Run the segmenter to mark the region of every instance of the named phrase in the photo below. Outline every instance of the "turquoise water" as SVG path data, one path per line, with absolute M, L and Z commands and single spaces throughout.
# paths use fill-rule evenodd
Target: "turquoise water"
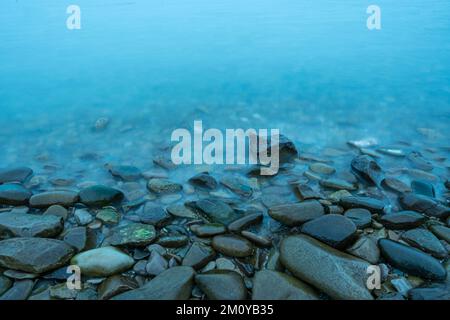
M 71 173 L 96 170 L 101 162 L 130 163 L 145 169 L 151 167 L 151 160 L 157 149 L 169 144 L 171 131 L 180 127 L 191 128 L 194 120 L 203 120 L 205 127 L 232 128 L 277 128 L 296 142 L 300 150 L 321 150 L 327 147 L 343 147 L 348 140 L 375 138 L 385 147 L 402 141 L 418 147 L 448 147 L 450 127 L 450 7 L 447 0 L 376 1 L 298 0 L 216 0 L 131 0 L 23 1 L 3 0 L 0 5 L 0 121 L 1 167 L 19 164 L 40 168 L 50 164 Z M 366 28 L 366 7 L 371 4 L 380 5 L 382 12 L 382 30 L 372 32 Z M 75 2 L 82 9 L 81 30 L 68 30 L 66 8 Z M 95 121 L 101 117 L 109 117 L 110 125 L 102 132 L 91 131 Z M 97 153 L 102 161 L 87 164 L 79 157 L 86 153 Z

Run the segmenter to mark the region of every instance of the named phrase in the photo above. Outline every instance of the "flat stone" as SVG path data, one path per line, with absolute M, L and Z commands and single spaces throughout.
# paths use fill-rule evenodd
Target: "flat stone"
M 48 215 L 41 215 L 7 212 L 0 214 L 0 239 L 4 239 L 14 237 L 35 237 L 50 238 L 56 236 L 61 233 L 64 227 L 63 219 L 59 217 Z
M 168 235 L 160 237 L 159 238 L 157 242 L 157 243 L 162 246 L 168 248 L 177 248 L 185 246 L 189 241 L 188 237 L 184 235 Z
M 441 243 L 438 238 L 434 236 L 431 232 L 425 229 L 413 229 L 407 231 L 401 235 L 401 239 L 410 245 L 430 254 L 439 259 L 443 259 L 447 257 L 447 251 Z
M 335 203 L 338 203 L 341 199 L 341 198 L 345 197 L 352 196 L 351 193 L 346 190 L 339 190 L 334 192 L 328 196 L 328 199 Z
M 378 148 L 377 150 L 379 153 L 395 157 L 405 157 L 406 155 L 403 150 L 399 149 L 389 148 Z
M 141 172 L 137 167 L 126 165 L 120 165 L 118 166 L 114 166 L 109 170 L 111 174 L 115 177 L 119 178 L 124 181 L 134 181 L 138 180 L 142 177 Z
M 196 175 L 189 179 L 189 182 L 197 187 L 199 187 L 205 189 L 212 190 L 216 189 L 218 184 L 215 178 L 210 175 L 206 172 L 204 172 Z
M 183 204 L 172 204 L 174 205 L 169 205 L 166 209 L 168 213 L 176 217 L 183 218 L 191 219 L 195 219 L 198 218 L 196 214 L 190 209 Z
M 428 255 L 420 250 L 389 239 L 379 239 L 378 244 L 384 258 L 393 266 L 411 275 L 417 276 L 429 280 L 435 280 L 440 281 L 445 279 L 447 275 L 445 268 L 434 258 Z
M 17 182 L 22 183 L 33 174 L 33 170 L 29 168 L 25 167 L 18 167 L 14 168 L 8 168 L 0 169 L 0 184 L 2 184 L 10 182 Z
M 239 217 L 231 207 L 223 201 L 214 199 L 205 199 L 194 202 L 194 206 L 203 214 L 212 222 L 220 223 L 226 225 L 237 219 Z
M 35 238 L 14 238 L 0 241 L 0 266 L 11 269 L 32 273 L 41 274 L 58 268 L 62 266 L 71 258 L 74 253 L 73 249 L 63 241 L 53 239 Z
M 359 176 L 365 180 L 378 186 L 380 186 L 381 182 L 384 177 L 383 171 L 376 161 L 369 156 L 365 155 L 360 155 L 351 160 L 351 167 L 354 172 Z
M 8 183 L 6 184 L 0 185 L 0 205 L 9 205 L 14 206 L 27 205 L 32 195 L 30 191 L 20 184 Z
M 448 243 L 450 244 L 450 228 L 440 225 L 434 225 L 430 227 L 430 231 L 433 232 L 438 239 L 444 240 Z
M 75 299 L 78 293 L 78 291 L 76 290 L 72 290 L 67 287 L 67 283 L 61 283 L 56 285 L 49 288 L 49 294 L 50 298 L 64 300 L 71 300 Z
M 408 291 L 408 298 L 412 300 L 439 300 L 443 301 L 446 300 L 450 300 L 450 283 L 435 283 L 431 284 L 422 286 L 414 288 Z
M 287 204 L 271 207 L 267 213 L 274 219 L 288 226 L 297 226 L 321 216 L 325 213 L 323 206 L 316 200 L 309 200 L 298 203 Z
M 33 289 L 34 285 L 34 281 L 32 280 L 18 280 L 20 281 L 15 281 L 13 286 L 0 297 L 0 300 L 26 300 L 30 295 Z
M 406 210 L 410 210 L 419 212 L 424 214 L 428 216 L 437 217 L 435 218 L 445 219 L 450 216 L 450 208 L 445 206 L 433 199 L 425 196 L 409 193 L 399 197 L 399 201 L 402 207 Z
M 425 196 L 434 198 L 435 196 L 435 190 L 432 184 L 426 181 L 417 180 L 413 180 L 412 182 L 411 180 L 411 187 L 412 191 L 416 194 L 423 195 Z
M 197 236 L 200 237 L 210 237 L 221 234 L 225 233 L 227 231 L 226 228 L 223 224 L 215 223 L 211 223 L 209 224 L 195 225 L 191 225 L 190 228 L 193 233 Z
M 147 188 L 151 191 L 157 194 L 164 194 L 180 192 L 182 189 L 182 185 L 171 181 L 167 179 L 155 178 L 148 180 Z
M 214 250 L 209 246 L 206 245 L 199 242 L 194 242 L 186 254 L 182 262 L 182 266 L 189 266 L 197 270 L 202 268 L 209 262 L 215 258 L 216 254 Z
M 120 191 L 116 189 L 102 185 L 95 185 L 85 188 L 80 191 L 80 201 L 84 204 L 89 207 L 102 207 L 110 205 L 118 204 L 124 199 L 124 194 Z
M 372 264 L 377 264 L 380 259 L 380 252 L 375 239 L 371 237 L 366 236 L 362 236 L 350 247 L 346 251 L 353 255 L 369 262 Z
M 3 272 L 3 275 L 13 279 L 23 280 L 28 279 L 34 279 L 38 277 L 39 276 L 38 274 L 30 273 L 14 270 L 7 270 Z
M 94 217 L 85 209 L 76 209 L 74 215 L 76 221 L 78 225 L 83 226 L 85 226 L 92 222 L 94 219 Z
M 47 208 L 54 205 L 59 205 L 65 207 L 69 207 L 74 205 L 78 200 L 78 193 L 71 191 L 49 191 L 33 195 L 29 200 L 30 206 L 37 208 Z
M 419 213 L 412 211 L 402 211 L 386 214 L 380 217 L 380 221 L 386 228 L 395 230 L 402 229 L 410 229 L 415 228 L 421 225 L 426 221 L 426 217 Z
M 155 228 L 151 225 L 144 224 L 138 223 L 132 223 L 127 225 L 118 227 L 111 229 L 112 233 L 105 241 L 114 246 L 122 246 L 126 245 L 131 246 L 145 246 L 153 242 L 156 237 L 156 233 Z
M 156 251 L 152 251 L 145 269 L 147 274 L 152 276 L 156 276 L 163 272 L 168 268 L 168 264 L 167 260 L 163 257 Z
M 340 205 L 346 209 L 361 208 L 366 209 L 372 212 L 373 213 L 382 213 L 385 205 L 382 201 L 373 198 L 365 197 L 350 196 L 348 197 L 342 197 L 339 202 Z
M 63 218 L 64 222 L 67 219 L 68 213 L 67 209 L 62 206 L 58 205 L 52 205 L 54 206 L 50 206 L 43 214 L 44 215 L 51 215 Z
M 382 186 L 387 189 L 396 192 L 400 194 L 406 193 L 412 191 L 410 187 L 401 181 L 395 178 L 391 177 L 386 177 L 382 182 Z
M 271 139 L 271 137 L 268 137 L 267 145 L 267 149 L 264 150 L 260 149 L 258 153 L 259 157 L 263 154 L 266 155 L 271 155 L 271 148 L 278 148 L 279 158 L 279 163 L 281 164 L 292 161 L 297 158 L 299 154 L 294 143 L 290 139 L 280 133 L 278 136 L 277 134 L 278 140 L 277 144 L 275 139 Z
M 86 247 L 88 240 L 88 236 L 86 227 L 76 227 L 68 230 L 64 233 L 63 237 L 63 241 L 65 242 L 72 247 L 76 249 L 77 253 L 83 251 Z
M 263 270 L 256 273 L 253 280 L 252 297 L 253 300 L 318 300 L 319 296 L 315 290 L 305 283 L 291 276 L 280 272 L 267 270 Z
M 114 225 L 119 223 L 120 219 L 120 213 L 113 207 L 106 207 L 97 212 L 96 217 L 98 220 L 102 221 L 102 223 L 109 225 Z
M 0 296 L 1 298 L 2 294 L 9 290 L 13 284 L 13 281 L 11 280 L 7 277 L 0 275 Z
M 98 290 L 98 298 L 101 300 L 108 300 L 113 297 L 119 294 L 123 293 L 127 291 L 136 289 L 139 285 L 133 279 L 120 275 L 114 275 L 109 277 L 99 285 Z
M 358 208 L 354 208 L 356 209 L 350 209 L 345 212 L 344 216 L 348 218 L 353 221 L 358 228 L 365 228 L 371 225 L 371 219 L 372 217 L 370 211 L 366 209 Z
M 421 153 L 416 151 L 413 151 L 409 154 L 408 154 L 407 158 L 414 167 L 421 170 L 427 171 L 431 171 L 434 167 L 431 162 L 424 158 L 422 154 Z
M 226 176 L 220 180 L 221 184 L 222 184 L 233 192 L 237 194 L 245 197 L 249 197 L 253 194 L 253 190 L 249 182 L 245 179 L 241 177 L 233 176 Z
M 159 227 L 161 227 L 167 224 L 171 220 L 171 215 L 162 207 L 155 204 L 151 202 L 146 202 L 144 206 L 143 206 L 136 212 L 139 217 L 141 223 L 150 224 Z
M 357 229 L 354 223 L 349 219 L 341 215 L 335 214 L 328 214 L 315 219 L 304 224 L 301 229 L 301 232 L 306 234 L 335 248 L 343 249 L 349 246 L 355 239 Z
M 108 276 L 120 273 L 130 269 L 134 263 L 134 259 L 117 248 L 107 246 L 105 247 L 97 248 L 80 253 L 73 257 L 71 261 L 71 265 L 78 265 L 80 268 L 83 275 L 101 277 Z
M 259 247 L 270 247 L 272 246 L 272 242 L 271 240 L 267 238 L 245 230 L 244 229 L 241 233 L 242 236 L 250 241 Z
M 354 184 L 338 178 L 332 178 L 328 179 L 320 179 L 319 184 L 323 187 L 331 189 L 340 190 L 345 190 L 349 191 L 356 190 L 357 188 Z
M 197 285 L 206 295 L 209 300 L 244 300 L 247 296 L 247 291 L 242 277 L 238 272 L 227 270 L 212 270 L 195 276 L 195 281 Z
M 262 212 L 253 212 L 255 213 L 250 213 L 234 221 L 228 225 L 228 231 L 233 232 L 237 233 L 248 227 L 262 222 L 263 218 L 263 216 Z
M 296 186 L 297 193 L 301 201 L 307 200 L 318 199 L 322 199 L 323 197 L 320 193 L 314 190 L 309 186 L 305 184 L 300 184 Z
M 113 300 L 186 300 L 190 298 L 193 285 L 195 272 L 191 267 L 183 266 L 179 266 L 168 269 L 148 282 L 138 289 L 132 290 L 113 297 Z
M 280 257 L 283 264 L 295 277 L 308 283 L 327 294 L 334 299 L 355 300 L 372 300 L 373 298 L 366 286 L 368 276 L 367 271 L 370 264 L 362 260 L 341 252 L 318 241 L 306 235 L 294 235 L 283 239 L 280 248 Z
M 333 167 L 323 163 L 314 163 L 310 165 L 309 168 L 312 172 L 325 175 L 330 175 L 336 172 L 335 168 L 333 168 Z
M 225 255 L 235 257 L 244 257 L 249 256 L 253 254 L 253 247 L 251 243 L 247 240 L 239 236 L 233 235 L 218 235 L 213 238 L 212 243 L 212 247 L 217 251 Z

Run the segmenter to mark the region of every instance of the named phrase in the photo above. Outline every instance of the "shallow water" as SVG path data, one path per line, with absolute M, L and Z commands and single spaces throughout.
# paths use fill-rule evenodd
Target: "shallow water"
M 152 168 L 152 158 L 159 148 L 169 144 L 171 131 L 180 127 L 191 128 L 194 120 L 203 120 L 205 127 L 232 128 L 276 128 L 296 142 L 300 151 L 320 152 L 324 147 L 344 148 L 347 140 L 374 138 L 384 147 L 403 141 L 418 149 L 447 147 L 450 130 L 450 8 L 447 0 L 417 1 L 376 1 L 382 11 L 382 31 L 369 31 L 366 27 L 366 8 L 372 2 L 322 0 L 314 1 L 282 0 L 216 1 L 192 0 L 76 1 L 82 11 L 82 30 L 68 31 L 65 26 L 67 1 L 4 1 L 0 3 L 0 123 L 0 168 L 18 164 L 32 167 L 38 172 L 56 168 L 57 175 L 88 180 L 108 179 L 102 164 L 109 163 L 133 164 L 144 170 Z M 95 132 L 91 129 L 98 117 L 109 117 L 110 123 L 105 131 Z M 85 153 L 96 153 L 100 160 L 90 161 L 79 159 Z M 448 156 L 448 149 L 439 149 L 439 156 Z

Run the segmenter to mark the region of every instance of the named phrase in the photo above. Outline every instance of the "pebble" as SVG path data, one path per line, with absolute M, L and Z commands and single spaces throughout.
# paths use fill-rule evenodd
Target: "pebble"
M 11 237 L 36 237 L 49 238 L 54 237 L 60 234 L 64 227 L 62 218 L 50 215 L 42 215 L 13 212 L 8 212 L 0 214 L 0 239 L 10 238 Z
M 113 176 L 118 178 L 124 181 L 134 181 L 139 180 L 142 176 L 141 172 L 137 167 L 126 165 L 120 165 L 118 166 L 113 166 L 113 167 L 109 169 L 109 171 L 112 175 Z
M 120 191 L 116 189 L 102 185 L 95 185 L 85 188 L 80 191 L 80 201 L 84 204 L 89 207 L 102 207 L 117 204 L 121 202 L 124 198 L 124 194 Z
M 399 211 L 401 212 L 396 212 L 383 215 L 379 220 L 386 228 L 395 230 L 402 229 L 410 229 L 415 228 L 423 224 L 427 219 L 421 214 L 414 211 Z
M 227 256 L 236 257 L 245 257 L 249 256 L 253 254 L 253 247 L 251 243 L 243 237 L 234 235 L 218 235 L 213 238 L 212 243 L 212 247 L 217 251 Z
M 52 205 L 42 214 L 45 215 L 51 215 L 55 216 L 60 217 L 65 221 L 67 219 L 68 213 L 67 209 L 62 206 L 58 205 Z
M 253 189 L 248 181 L 241 177 L 233 176 L 226 176 L 220 180 L 221 184 L 222 184 L 233 192 L 244 197 L 250 197 L 253 193 Z
M 243 300 L 247 298 L 247 291 L 242 277 L 238 272 L 227 270 L 212 270 L 205 273 L 195 275 L 195 281 L 197 285 L 206 295 L 209 300 Z
M 111 229 L 112 233 L 105 241 L 114 246 L 121 246 L 125 245 L 132 246 L 145 246 L 151 243 L 155 240 L 156 236 L 156 231 L 154 226 L 145 224 L 137 223 L 130 223 L 130 224 L 118 227 Z
M 450 216 L 450 208 L 445 206 L 433 199 L 423 195 L 419 195 L 411 193 L 399 196 L 399 201 L 402 207 L 406 210 L 411 210 L 419 212 L 424 214 L 428 216 L 444 219 Z
M 345 212 L 344 215 L 346 217 L 353 221 L 357 227 L 358 228 L 365 228 L 370 226 L 371 224 L 372 217 L 370 211 L 366 210 L 368 209 L 354 208 L 356 209 L 350 209 Z
M 447 251 L 436 236 L 435 236 L 429 231 L 425 229 L 413 229 L 407 231 L 401 235 L 401 239 L 410 245 L 430 254 L 439 259 L 443 259 L 447 257 Z
M 189 182 L 197 187 L 204 188 L 202 189 L 212 190 L 216 189 L 218 184 L 215 178 L 210 175 L 209 173 L 205 172 L 198 174 L 189 179 Z
M 426 171 L 430 171 L 434 168 L 431 162 L 424 158 L 422 154 L 421 153 L 416 151 L 413 151 L 409 154 L 408 154 L 407 158 L 409 161 L 415 168 Z
M 350 191 L 357 190 L 357 187 L 353 184 L 344 180 L 337 178 L 332 178 L 328 179 L 320 179 L 319 184 L 323 187 L 338 190 L 345 190 Z
M 333 214 L 328 214 L 310 221 L 304 224 L 301 229 L 302 232 L 335 248 L 344 249 L 354 241 L 357 229 L 354 223 L 349 219 L 341 215 Z
M 316 200 L 309 200 L 298 203 L 286 204 L 272 207 L 269 209 L 268 214 L 274 219 L 288 226 L 297 226 L 314 219 L 320 217 L 324 215 L 325 211 L 322 205 Z
M 47 192 L 40 193 L 32 196 L 29 201 L 31 207 L 40 208 L 47 208 L 54 205 L 59 205 L 65 207 L 69 207 L 74 205 L 78 200 L 78 193 L 71 191 L 49 191 Z
M 198 242 L 194 242 L 189 249 L 186 254 L 182 262 L 182 266 L 189 266 L 197 270 L 202 268 L 207 265 L 210 261 L 214 259 L 216 255 L 215 251 L 210 247 L 202 243 Z
M 113 207 L 106 207 L 98 211 L 96 215 L 96 219 L 100 220 L 103 223 L 109 225 L 114 225 L 119 223 L 120 219 L 120 215 L 118 211 Z
M 408 298 L 412 300 L 439 300 L 443 301 L 446 300 L 450 300 L 450 285 L 447 281 L 447 283 L 436 283 L 422 286 L 414 288 L 408 291 Z
M 180 192 L 182 189 L 182 185 L 171 181 L 167 179 L 157 178 L 153 178 L 148 181 L 147 188 L 151 191 L 157 194 L 164 194 Z
M 139 217 L 141 223 L 150 224 L 159 227 L 161 227 L 167 224 L 171 220 L 171 215 L 162 207 L 155 204 L 151 202 L 146 202 L 144 206 L 143 206 L 136 212 Z
M 379 249 L 377 245 L 376 239 L 368 236 L 362 236 L 350 247 L 346 251 L 351 254 L 355 256 L 365 260 L 373 264 L 377 264 L 380 259 L 380 253 Z
M 98 298 L 101 300 L 108 300 L 113 297 L 124 292 L 135 289 L 139 286 L 133 279 L 120 275 L 114 275 L 109 277 L 99 285 L 98 290 Z
M 27 300 L 31 293 L 35 284 L 33 280 L 20 280 L 14 282 L 13 286 L 0 297 L 0 300 Z
M 369 156 L 365 155 L 360 155 L 351 160 L 351 167 L 355 173 L 365 180 L 370 182 L 378 186 L 380 185 L 384 177 L 383 171 L 376 161 Z
M 15 206 L 28 205 L 29 199 L 31 198 L 32 194 L 30 191 L 20 184 L 8 183 L 6 184 L 0 185 L 0 205 L 8 205 Z
M 190 226 L 190 229 L 196 236 L 201 237 L 210 237 L 221 234 L 225 233 L 227 231 L 226 227 L 222 224 L 216 223 L 209 223 L 211 224 L 195 225 Z
M 272 241 L 269 239 L 265 237 L 261 236 L 249 231 L 243 230 L 241 233 L 241 235 L 245 238 L 249 240 L 257 246 L 260 247 L 271 247 L 272 245 Z
M 228 230 L 231 232 L 237 233 L 249 227 L 249 226 L 261 223 L 263 219 L 263 215 L 262 212 L 256 212 L 254 213 L 250 213 L 234 221 L 228 225 Z
M 145 269 L 147 274 L 153 276 L 157 276 L 168 268 L 168 264 L 167 260 L 163 257 L 156 251 L 152 251 Z
M 339 202 L 340 205 L 346 209 L 361 208 L 366 209 L 372 212 L 373 213 L 382 213 L 385 205 L 382 201 L 373 198 L 365 197 L 350 196 L 348 197 L 342 197 Z
M 85 209 L 76 209 L 74 215 L 76 221 L 78 225 L 83 226 L 85 226 L 92 222 L 94 219 L 94 217 Z

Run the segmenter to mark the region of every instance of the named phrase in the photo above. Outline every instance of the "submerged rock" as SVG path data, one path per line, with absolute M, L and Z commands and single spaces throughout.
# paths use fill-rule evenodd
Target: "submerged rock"
M 41 215 L 18 213 L 9 212 L 0 214 L 0 239 L 15 237 L 35 237 L 50 238 L 56 236 L 61 233 L 64 227 L 63 220 L 62 218 L 50 215 Z
M 359 228 L 365 228 L 371 225 L 371 213 L 367 209 L 363 209 L 359 208 L 360 209 L 350 209 L 345 212 L 344 216 L 351 220 Z
M 318 300 L 319 296 L 315 290 L 305 283 L 291 276 L 280 272 L 267 270 L 263 270 L 256 273 L 253 279 L 252 298 L 254 300 Z
M 345 190 L 350 191 L 357 190 L 357 188 L 354 184 L 349 182 L 342 179 L 335 178 L 332 178 L 328 179 L 321 179 L 319 182 L 320 185 L 326 188 L 338 190 Z
M 55 205 L 59 205 L 65 207 L 69 207 L 74 205 L 78 200 L 78 193 L 71 191 L 49 191 L 33 195 L 29 200 L 30 206 L 37 208 L 46 208 Z
M 383 215 L 380 219 L 380 222 L 387 228 L 396 230 L 397 229 L 408 229 L 415 228 L 421 225 L 426 221 L 426 217 L 416 212 L 412 211 L 399 211 L 401 212 L 396 212 Z
M 269 209 L 268 214 L 274 219 L 288 226 L 297 226 L 314 219 L 320 217 L 324 215 L 325 211 L 322 205 L 316 200 L 309 200 L 298 203 L 286 204 L 272 207 Z
M 6 240 L 0 241 L 0 266 L 16 270 L 32 273 L 40 274 L 61 267 L 71 258 L 74 253 L 74 249 L 62 241 L 53 239 L 35 238 L 13 238 Z
M 34 285 L 35 284 L 33 280 L 20 280 L 14 282 L 13 286 L 0 297 L 0 300 L 26 300 L 30 295 L 33 289 Z
M 123 200 L 124 194 L 120 191 L 116 189 L 102 185 L 95 185 L 86 188 L 80 191 L 80 201 L 87 206 L 92 207 L 102 207 L 119 203 Z
M 428 253 L 439 259 L 444 259 L 447 255 L 447 251 L 441 243 L 438 238 L 437 238 L 429 231 L 425 229 L 413 229 L 406 232 L 401 235 L 401 239 L 408 243 L 408 244 Z
M 165 225 L 171 220 L 171 215 L 167 213 L 165 209 L 151 202 L 146 202 L 144 206 L 139 210 L 137 212 L 138 217 L 140 218 L 140 222 L 147 224 L 151 224 L 155 226 L 160 227 Z
M 209 300 L 244 300 L 247 296 L 247 291 L 242 277 L 238 272 L 227 270 L 212 270 L 195 276 L 195 281 L 197 285 L 206 295 Z
M 189 182 L 197 187 L 210 190 L 216 189 L 218 184 L 215 178 L 210 175 L 209 173 L 205 172 L 198 174 L 189 179 Z
M 222 184 L 233 192 L 237 194 L 245 197 L 249 197 L 252 195 L 253 191 L 252 187 L 250 185 L 244 178 L 235 176 L 225 176 L 221 181 Z
M 310 284 L 324 292 L 335 299 L 363 300 L 364 299 L 372 300 L 373 298 L 366 286 L 366 282 L 368 277 L 367 271 L 370 264 L 362 260 L 341 252 L 318 241 L 306 235 L 296 235 L 294 236 L 289 236 L 282 241 L 280 249 L 280 257 L 283 264 L 294 276 Z
M 10 182 L 17 182 L 22 183 L 28 179 L 33 173 L 33 170 L 27 167 L 18 167 L 14 168 L 8 168 L 0 169 L 0 184 L 2 184 Z
M 359 176 L 365 180 L 374 184 L 380 186 L 382 179 L 383 181 L 384 175 L 382 168 L 377 164 L 377 162 L 370 157 L 366 155 L 360 155 L 356 157 L 351 161 L 351 166 L 354 172 Z
M 121 165 L 117 166 L 112 166 L 109 170 L 112 175 L 121 179 L 124 181 L 135 181 L 141 178 L 141 171 L 137 168 L 133 166 L 124 165 Z
M 145 284 L 140 288 L 123 293 L 113 297 L 113 300 L 186 300 L 190 298 L 193 285 L 195 272 L 191 267 L 180 266 L 168 269 Z
M 322 199 L 323 197 L 320 193 L 313 190 L 312 188 L 305 184 L 300 184 L 296 186 L 297 193 L 299 197 L 302 201 L 307 200 L 318 199 Z
M 257 212 L 253 213 L 250 213 L 234 221 L 228 225 L 228 230 L 231 232 L 239 232 L 248 227 L 252 225 L 257 224 L 261 222 L 263 218 L 263 216 L 262 212 Z
M 197 218 L 197 215 L 190 209 L 183 204 L 172 204 L 174 205 L 170 205 L 166 208 L 167 212 L 176 217 L 184 218 L 193 219 Z
M 391 177 L 386 177 L 382 182 L 382 186 L 392 191 L 396 192 L 400 194 L 406 193 L 412 191 L 410 187 L 401 181 L 395 178 Z
M 179 184 L 171 181 L 167 179 L 157 178 L 153 178 L 148 181 L 147 188 L 151 191 L 157 194 L 163 194 L 174 193 L 178 192 L 182 190 L 182 185 Z
M 435 197 L 435 192 L 434 188 L 432 184 L 425 181 L 417 180 L 412 180 L 411 185 L 412 191 L 416 194 L 422 195 L 433 198 Z
M 430 171 L 434 168 L 431 162 L 424 158 L 422 154 L 421 153 L 416 151 L 412 151 L 407 157 L 411 164 L 418 169 L 426 171 Z
M 434 258 L 428 255 L 420 250 L 389 239 L 380 239 L 378 242 L 383 257 L 393 266 L 409 274 L 430 280 L 435 280 L 439 281 L 445 279 L 447 275 L 445 268 Z
M 405 194 L 399 197 L 399 201 L 402 207 L 406 210 L 411 210 L 419 212 L 424 214 L 428 216 L 444 219 L 450 216 L 450 208 L 445 206 L 433 199 L 422 195 L 412 194 L 414 193 L 408 193 L 410 194 Z
M 385 205 L 382 201 L 373 198 L 365 197 L 349 196 L 347 197 L 342 197 L 339 202 L 340 205 L 346 209 L 361 208 L 366 209 L 374 213 L 382 213 Z
M 9 205 L 13 206 L 28 205 L 29 200 L 33 194 L 31 192 L 20 184 L 7 183 L 7 184 L 0 185 L 0 205 Z
M 207 263 L 215 258 L 216 254 L 214 250 L 210 247 L 205 244 L 198 242 L 194 242 L 186 254 L 182 262 L 182 266 L 189 266 L 195 269 L 199 269 L 204 267 Z
M 202 213 L 212 222 L 222 223 L 226 225 L 235 220 L 239 217 L 231 207 L 223 201 L 214 199 L 205 199 L 197 201 L 192 205 Z
M 145 224 L 135 223 L 130 223 L 130 224 L 112 229 L 112 233 L 105 241 L 110 244 L 114 246 L 122 246 L 126 245 L 131 246 L 145 246 L 153 242 L 156 237 L 156 231 L 154 226 Z

